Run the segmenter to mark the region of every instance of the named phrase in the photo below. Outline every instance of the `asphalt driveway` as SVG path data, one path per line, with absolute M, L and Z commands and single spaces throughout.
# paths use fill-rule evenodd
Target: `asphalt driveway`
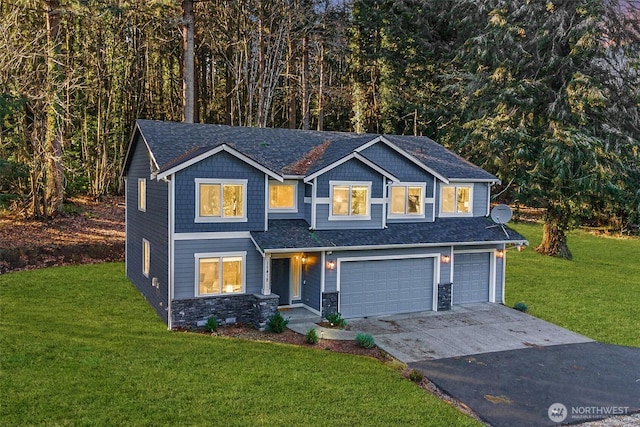
M 351 330 L 371 334 L 379 347 L 396 358 L 406 363 L 474 354 L 564 344 L 591 342 L 591 339 L 500 304 L 484 303 L 455 306 L 449 312 L 429 312 L 348 320 Z
M 550 426 L 577 423 L 619 415 L 626 415 L 640 411 L 640 349 L 592 342 L 558 345 L 497 352 L 410 363 L 410 367 L 421 371 L 442 390 L 468 405 L 485 421 L 495 427 L 530 426 Z M 614 425 L 638 425 L 640 418 L 635 418 L 628 423 Z

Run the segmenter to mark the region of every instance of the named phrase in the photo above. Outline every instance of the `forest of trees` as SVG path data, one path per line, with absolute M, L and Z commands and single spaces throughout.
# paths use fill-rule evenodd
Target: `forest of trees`
M 33 217 L 49 218 L 60 214 L 64 198 L 82 192 L 97 198 L 121 191 L 121 167 L 136 118 L 268 127 L 427 135 L 485 168 L 502 179 L 500 201 L 545 209 L 545 236 L 538 251 L 570 258 L 564 232 L 582 220 L 606 222 L 628 233 L 640 220 L 640 5 L 634 0 L 182 0 L 8 0 L 0 2 L 0 203 Z

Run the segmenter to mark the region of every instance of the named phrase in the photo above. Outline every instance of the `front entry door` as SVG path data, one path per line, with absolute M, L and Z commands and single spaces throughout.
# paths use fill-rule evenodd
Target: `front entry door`
M 271 291 L 279 296 L 279 305 L 290 305 L 290 258 L 272 258 L 271 263 Z

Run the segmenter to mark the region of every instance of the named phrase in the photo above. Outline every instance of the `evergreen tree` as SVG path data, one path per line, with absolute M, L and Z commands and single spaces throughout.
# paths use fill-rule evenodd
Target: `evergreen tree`
M 532 2 L 525 0 L 493 0 L 484 3 L 466 2 L 460 3 L 477 33 L 464 44 L 458 57 L 463 95 L 461 106 L 463 132 L 457 146 L 464 154 L 495 173 L 505 182 L 514 182 L 510 191 L 514 200 L 532 206 L 544 208 L 544 233 L 541 245 L 536 250 L 541 253 L 568 258 L 572 257 L 566 243 L 566 232 L 596 198 L 622 191 L 629 170 L 622 166 L 630 148 L 638 146 L 638 131 L 617 125 L 627 117 L 615 117 L 611 112 L 621 107 L 621 99 L 628 98 L 615 87 L 615 71 L 608 59 L 615 55 L 603 29 L 604 17 L 620 12 L 619 8 L 608 8 L 599 0 L 547 2 Z M 628 113 L 638 117 L 637 101 Z

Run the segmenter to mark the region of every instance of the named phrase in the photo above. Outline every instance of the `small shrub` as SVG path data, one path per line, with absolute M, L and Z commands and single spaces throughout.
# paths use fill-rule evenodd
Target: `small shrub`
M 340 313 L 333 313 L 325 316 L 326 319 L 329 324 L 333 327 L 341 328 L 345 328 L 347 325 L 346 321 L 342 318 Z
M 412 369 L 409 373 L 409 379 L 414 382 L 417 383 L 421 382 L 424 378 L 424 377 L 423 373 L 414 369 Z
M 275 311 L 277 312 L 268 320 L 267 325 L 267 330 L 271 332 L 277 333 L 281 333 L 285 330 L 289 320 L 285 319 L 279 311 Z
M 516 302 L 513 308 L 519 311 L 526 313 L 528 310 L 528 306 L 523 302 Z
M 396 359 L 392 359 L 385 362 L 385 365 L 397 372 L 403 372 L 406 368 L 407 370 L 407 366 L 406 364 L 401 362 Z
M 305 336 L 306 338 L 306 342 L 313 345 L 317 344 L 319 340 L 319 337 L 315 328 L 311 328 L 306 334 Z
M 219 326 L 218 322 L 214 316 L 208 318 L 206 322 L 204 327 L 206 331 L 211 332 L 216 332 Z
M 366 348 L 369 349 L 374 347 L 375 346 L 375 342 L 373 337 L 370 334 L 358 333 L 355 339 L 357 345 L 362 348 Z

